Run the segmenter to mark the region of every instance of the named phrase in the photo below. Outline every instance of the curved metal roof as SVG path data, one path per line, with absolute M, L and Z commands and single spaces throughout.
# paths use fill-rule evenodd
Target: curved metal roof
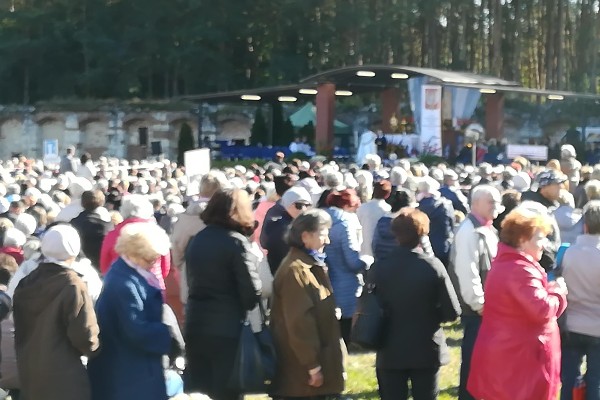
M 304 78 L 300 83 L 309 84 L 316 84 L 330 82 L 342 87 L 359 86 L 367 85 L 370 86 L 394 86 L 394 82 L 398 82 L 408 78 L 419 76 L 424 76 L 429 77 L 431 82 L 437 82 L 451 84 L 488 85 L 514 87 L 520 86 L 518 83 L 491 76 L 474 74 L 469 72 L 462 72 L 450 71 L 428 68 L 414 67 L 394 65 L 360 65 L 356 66 L 344 67 L 323 72 Z M 392 74 L 403 74 L 407 77 L 393 78 Z M 363 76 L 357 75 L 361 72 Z

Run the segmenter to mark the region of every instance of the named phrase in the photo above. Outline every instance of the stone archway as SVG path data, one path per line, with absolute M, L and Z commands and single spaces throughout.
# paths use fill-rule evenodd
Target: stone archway
M 24 129 L 22 121 L 15 119 L 9 119 L 1 123 L 0 130 L 0 159 L 6 160 L 10 158 L 13 153 L 20 153 L 27 156 L 32 156 L 35 148 L 35 140 L 24 135 Z
M 82 133 L 82 151 L 89 152 L 92 156 L 92 158 L 96 159 L 102 155 L 109 147 L 109 128 L 106 121 L 94 120 L 85 120 L 80 123 L 80 129 Z
M 125 142 L 127 146 L 127 157 L 130 159 L 146 159 L 150 151 L 150 144 L 153 139 L 153 133 L 152 129 L 153 121 L 142 118 L 134 118 L 125 122 L 123 128 L 125 132 Z M 141 128 L 147 128 L 148 135 L 146 147 L 141 146 L 139 130 Z
M 56 119 L 52 118 L 42 119 L 39 123 L 40 131 L 41 133 L 40 138 L 39 149 L 43 148 L 42 144 L 44 140 L 58 139 L 59 149 L 59 155 L 61 155 L 65 152 L 67 147 L 73 143 L 67 143 L 65 139 L 65 125 L 64 121 L 60 121 Z

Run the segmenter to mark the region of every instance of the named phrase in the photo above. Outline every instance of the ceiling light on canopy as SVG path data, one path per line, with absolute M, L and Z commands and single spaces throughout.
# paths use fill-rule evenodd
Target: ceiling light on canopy
M 363 77 L 373 77 L 376 75 L 375 72 L 371 71 L 365 71 L 361 70 L 356 72 L 356 76 Z
M 337 90 L 336 92 L 335 90 L 335 95 L 340 96 L 351 96 L 354 94 L 350 91 L 344 90 Z
M 261 100 L 261 96 L 257 95 L 242 95 L 241 98 L 242 100 L 251 101 L 257 101 Z
M 403 73 L 392 73 L 391 76 L 391 78 L 396 79 L 407 79 L 410 77 L 407 74 Z

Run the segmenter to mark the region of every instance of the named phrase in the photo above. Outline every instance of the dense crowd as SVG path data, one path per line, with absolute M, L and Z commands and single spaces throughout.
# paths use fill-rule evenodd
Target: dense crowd
M 265 165 L 236 166 L 189 178 L 184 168 L 169 161 L 128 161 L 104 157 L 96 160 L 69 147 L 58 166 L 22 157 L 2 162 L 0 169 L 0 316 L 2 323 L 1 387 L 16 400 L 100 400 L 189 398 L 184 393 L 199 393 L 216 400 L 241 399 L 246 392 L 231 378 L 240 361 L 238 355 L 243 326 L 249 323 L 255 332 L 270 329 L 277 354 L 276 371 L 268 390 L 273 399 L 340 399 L 345 387 L 344 363 L 347 351 L 359 351 L 352 334 L 365 287 L 375 295 L 385 326 L 375 345 L 377 377 L 381 399 L 437 399 L 439 368 L 451 360 L 442 325 L 460 319 L 463 330 L 459 399 L 511 399 L 540 400 L 571 399 L 585 357 L 587 399 L 600 399 L 600 290 L 600 269 L 595 263 L 600 253 L 600 166 L 581 166 L 571 145 L 564 145 L 559 159 L 540 167 L 519 156 L 506 165 L 426 165 L 409 159 L 383 160 L 376 154 L 367 155 L 364 165 L 330 162 L 322 158 L 286 161 L 279 154 Z

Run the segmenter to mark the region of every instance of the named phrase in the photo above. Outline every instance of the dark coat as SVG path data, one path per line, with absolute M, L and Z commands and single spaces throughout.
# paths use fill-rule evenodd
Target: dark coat
M 450 357 L 440 323 L 454 321 L 460 313 L 459 302 L 446 270 L 438 259 L 426 256 L 419 251 L 397 246 L 389 256 L 372 267 L 369 278 L 376 286 L 376 295 L 385 313 L 385 333 L 381 348 L 377 353 L 376 367 L 384 369 L 407 369 L 434 368 L 447 363 Z
M 291 216 L 278 201 L 274 206 L 267 211 L 263 224 L 262 230 L 260 234 L 260 243 L 262 248 L 268 251 L 267 258 L 271 271 L 274 276 L 281 262 L 288 252 L 289 248 L 284 238 L 289 226 L 293 220 Z
M 418 208 L 428 216 L 430 220 L 430 231 L 429 236 L 434 255 L 441 260 L 444 265 L 448 265 L 448 259 L 453 238 L 454 222 L 454 210 L 450 201 L 440 197 L 425 197 L 419 203 Z
M 100 256 L 102 244 L 105 237 L 112 229 L 112 222 L 103 220 L 100 215 L 92 211 L 88 211 L 84 210 L 75 218 L 71 220 L 71 223 L 79 233 L 83 252 L 87 258 L 89 258 L 92 264 L 96 269 L 100 270 Z
M 274 279 L 273 287 L 272 320 L 271 324 L 278 352 L 278 369 L 272 395 L 288 397 L 307 397 L 338 394 L 344 390 L 344 363 L 345 349 L 340 337 L 340 329 L 335 313 L 336 304 L 332 294 L 332 287 L 322 262 L 319 262 L 302 250 L 293 247 L 283 261 Z M 321 365 L 325 383 L 318 388 L 308 386 L 309 370 Z
M 88 362 L 88 372 L 92 388 L 92 399 L 97 400 L 126 400 L 130 399 L 163 400 L 167 399 L 162 362 L 162 356 L 170 351 L 171 337 L 168 327 L 162 323 L 163 298 L 160 290 L 152 286 L 134 269 L 119 258 L 113 265 L 105 277 L 103 290 L 96 304 L 102 346 L 98 356 Z
M 86 285 L 75 271 L 55 264 L 42 264 L 30 274 L 21 280 L 14 293 L 15 342 L 21 386 L 21 400 L 91 400 L 89 380 L 80 358 L 83 355 L 89 356 L 98 349 L 99 343 L 98 334 L 99 330 L 91 299 L 88 294 Z
M 466 216 L 469 212 L 468 199 L 457 189 L 445 185 L 440 188 L 439 192 L 440 192 L 441 196 L 449 200 L 452 204 L 454 210 L 460 211 Z
M 253 309 L 259 300 L 261 285 L 257 267 L 258 261 L 250 249 L 250 241 L 240 233 L 215 225 L 208 225 L 191 240 L 186 252 L 186 268 L 189 290 L 189 296 L 187 306 L 185 331 L 186 335 L 209 335 L 232 338 L 238 338 L 241 331 L 240 321 L 245 317 L 246 312 Z

